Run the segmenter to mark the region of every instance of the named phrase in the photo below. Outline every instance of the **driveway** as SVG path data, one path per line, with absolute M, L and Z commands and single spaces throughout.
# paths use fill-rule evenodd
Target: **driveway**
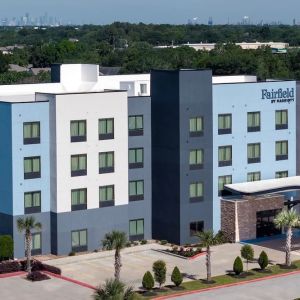
M 193 260 L 187 260 L 159 252 L 154 250 L 168 248 L 157 244 L 148 244 L 146 245 L 133 247 L 122 250 L 122 260 L 121 279 L 127 284 L 139 289 L 144 274 L 147 270 L 152 271 L 152 265 L 154 261 L 161 259 L 165 261 L 167 265 L 167 284 L 170 283 L 170 279 L 173 268 L 177 266 L 184 275 L 184 281 L 194 279 L 205 278 L 206 274 L 205 259 L 205 255 Z M 104 251 L 106 252 L 93 253 L 50 260 L 46 263 L 62 268 L 62 275 L 96 286 L 103 283 L 108 278 L 112 278 L 114 273 L 114 251 Z M 240 255 L 241 244 L 238 243 L 234 244 L 227 244 L 216 246 L 212 248 L 212 276 L 224 274 L 227 270 L 231 270 L 233 262 L 237 255 Z M 256 259 L 262 250 L 266 251 L 272 263 L 282 263 L 284 260 L 284 252 L 273 249 L 267 249 L 258 245 L 253 245 Z M 259 267 L 256 263 L 250 263 L 249 268 Z M 300 258 L 297 253 L 291 256 L 293 260 Z

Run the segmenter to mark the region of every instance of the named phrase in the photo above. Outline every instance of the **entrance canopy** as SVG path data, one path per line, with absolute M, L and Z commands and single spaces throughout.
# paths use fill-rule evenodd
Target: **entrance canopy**
M 290 177 L 274 179 L 265 180 L 249 182 L 230 184 L 225 185 L 224 188 L 227 194 L 234 195 L 246 195 L 265 194 L 278 192 L 285 191 L 296 190 L 300 190 L 300 176 L 293 176 L 295 177 Z

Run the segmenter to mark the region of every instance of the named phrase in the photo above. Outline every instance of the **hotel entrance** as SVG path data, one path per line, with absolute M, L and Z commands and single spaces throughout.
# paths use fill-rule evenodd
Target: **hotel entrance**
M 271 236 L 279 234 L 281 234 L 281 230 L 275 227 L 274 223 L 274 219 L 276 216 L 281 210 L 282 209 L 272 209 L 274 210 L 270 210 L 260 211 L 256 213 L 256 236 L 257 238 Z

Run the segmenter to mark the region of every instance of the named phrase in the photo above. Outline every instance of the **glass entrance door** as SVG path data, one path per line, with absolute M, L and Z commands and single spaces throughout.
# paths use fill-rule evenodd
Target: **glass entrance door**
M 257 238 L 262 237 L 270 236 L 278 234 L 281 234 L 281 230 L 275 227 L 274 223 L 273 223 L 275 216 L 282 210 L 278 209 L 274 209 L 276 210 L 271 210 L 261 211 L 256 213 L 257 220 L 256 227 L 257 234 Z

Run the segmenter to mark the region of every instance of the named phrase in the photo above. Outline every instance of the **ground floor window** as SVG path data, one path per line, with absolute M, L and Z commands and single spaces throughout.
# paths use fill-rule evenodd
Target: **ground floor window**
M 32 255 L 38 255 L 42 253 L 42 245 L 41 241 L 42 241 L 41 237 L 41 233 L 33 233 L 32 236 L 32 252 L 31 250 Z
M 199 232 L 203 231 L 204 227 L 204 222 L 202 221 L 194 221 L 196 222 L 191 222 L 190 225 L 190 235 L 191 237 L 198 233 Z
M 72 251 L 78 252 L 83 251 L 87 251 L 87 230 L 85 229 L 81 230 L 72 231 L 71 235 L 72 243 Z
M 249 172 L 247 175 L 247 181 L 250 182 L 257 181 L 261 180 L 261 173 L 259 172 Z
M 283 178 L 288 177 L 288 171 L 279 171 L 275 173 L 275 178 Z
M 144 239 L 144 219 L 137 219 L 133 220 L 130 220 L 129 223 L 129 239 L 132 240 L 139 240 Z

